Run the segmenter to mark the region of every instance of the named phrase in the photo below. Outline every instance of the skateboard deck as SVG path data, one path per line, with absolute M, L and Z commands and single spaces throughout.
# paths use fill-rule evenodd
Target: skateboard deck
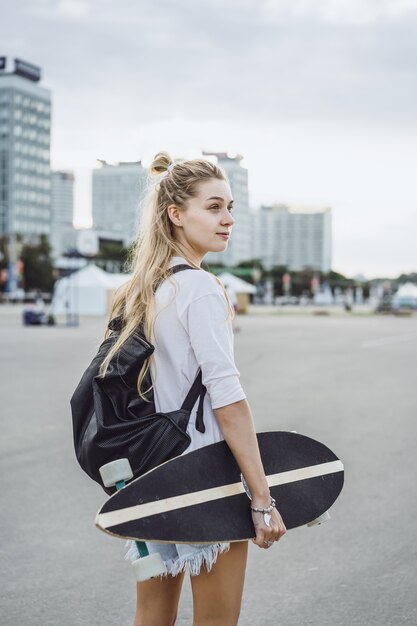
M 136 540 L 181 543 L 206 543 L 240 541 L 253 538 L 255 534 L 250 509 L 250 502 L 243 483 L 240 470 L 226 442 L 222 441 L 177 457 L 159 466 L 131 482 L 109 498 L 97 514 L 95 522 L 98 528 L 111 535 Z M 276 431 L 257 434 L 263 464 L 272 496 L 276 499 L 277 507 L 287 528 L 291 529 L 312 522 L 328 510 L 337 498 L 343 487 L 344 475 L 343 464 L 333 452 L 323 444 L 299 433 Z

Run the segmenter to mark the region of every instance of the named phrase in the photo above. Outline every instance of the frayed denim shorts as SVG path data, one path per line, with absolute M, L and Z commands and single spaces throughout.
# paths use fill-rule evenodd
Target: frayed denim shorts
M 147 549 L 150 554 L 159 552 L 165 564 L 167 575 L 175 576 L 183 572 L 188 572 L 191 576 L 195 576 L 199 574 L 203 565 L 205 570 L 209 572 L 220 554 L 224 553 L 230 549 L 230 543 L 200 544 L 174 544 L 168 543 L 146 542 Z M 126 560 L 133 561 L 139 559 L 139 554 L 136 545 L 134 541 L 127 541 L 127 547 Z

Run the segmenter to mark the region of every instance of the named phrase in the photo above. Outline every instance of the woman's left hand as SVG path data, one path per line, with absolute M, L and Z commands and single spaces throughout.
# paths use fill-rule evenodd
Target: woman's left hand
M 276 508 L 273 508 L 270 514 L 266 514 L 259 512 L 251 511 L 256 534 L 256 537 L 252 540 L 258 547 L 266 549 L 272 546 L 273 543 L 280 540 L 287 531 L 285 525 L 279 512 Z

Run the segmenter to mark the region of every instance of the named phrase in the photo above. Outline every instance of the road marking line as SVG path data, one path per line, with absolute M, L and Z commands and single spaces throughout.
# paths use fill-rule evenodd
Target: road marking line
M 411 340 L 417 338 L 417 333 L 411 333 L 413 334 L 400 335 L 384 337 L 370 340 L 362 342 L 362 347 L 366 348 L 369 347 L 375 347 L 392 344 L 399 343 Z
M 117 525 L 170 511 L 227 497 L 245 493 L 242 483 L 240 482 L 172 497 L 157 501 L 133 506 L 107 513 L 97 514 L 95 524 L 102 529 L 110 528 Z M 268 485 L 271 487 L 290 483 L 343 471 L 343 463 L 339 460 L 311 466 L 267 476 Z

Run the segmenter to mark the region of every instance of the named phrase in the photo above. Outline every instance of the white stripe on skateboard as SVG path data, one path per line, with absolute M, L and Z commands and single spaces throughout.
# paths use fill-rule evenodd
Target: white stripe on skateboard
M 106 513 L 98 514 L 95 521 L 96 525 L 104 529 L 128 522 L 186 507 L 240 494 L 245 492 L 242 482 L 235 483 L 172 497 L 156 501 L 133 506 Z M 343 471 L 343 463 L 338 460 L 325 463 L 279 473 L 267 476 L 268 485 L 272 487 Z

